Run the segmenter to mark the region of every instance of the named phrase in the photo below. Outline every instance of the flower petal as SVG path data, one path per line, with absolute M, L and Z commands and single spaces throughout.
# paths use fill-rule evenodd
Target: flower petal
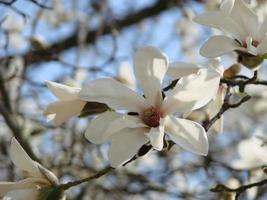
M 225 93 L 225 89 L 222 85 L 219 89 L 217 94 L 216 99 L 209 104 L 209 112 L 210 118 L 213 118 L 220 110 L 223 104 Z M 221 116 L 212 126 L 217 133 L 221 133 L 223 130 L 223 116 Z
M 146 100 L 141 96 L 140 96 L 135 92 L 129 88 L 117 81 L 113 79 L 103 78 L 105 79 L 101 79 L 95 80 L 86 84 L 82 89 L 80 93 L 80 97 L 82 100 L 89 101 L 94 101 L 107 104 L 109 106 L 114 109 L 125 109 L 129 111 L 136 112 L 141 112 L 148 107 Z
M 31 188 L 29 189 L 25 189 L 15 190 L 8 192 L 5 196 L 4 200 L 30 200 L 28 199 L 33 200 L 38 200 L 39 192 L 37 188 Z
M 77 99 L 78 95 L 79 91 L 80 93 L 81 88 L 72 87 L 62 84 L 50 81 L 46 81 L 46 84 L 50 91 L 56 96 L 60 99 L 65 100 L 72 100 Z
M 227 16 L 227 14 L 219 11 L 210 11 L 195 17 L 194 20 L 197 23 L 204 25 L 222 30 L 224 32 L 228 33 L 233 37 L 241 41 L 247 36 L 247 34 L 244 28 L 242 27 L 232 19 Z
M 164 145 L 164 121 L 162 118 L 160 121 L 160 126 L 155 128 L 151 128 L 149 132 L 145 134 L 150 140 L 150 142 L 154 149 L 159 150 L 157 151 L 161 151 Z
M 254 38 L 255 38 L 258 28 L 258 18 L 256 14 L 247 6 L 243 0 L 235 0 L 234 6 L 230 15 L 230 17 L 234 19 L 236 22 L 242 26 L 245 31 L 246 29 L 247 36 L 251 36 Z
M 145 128 L 138 128 L 134 129 L 124 129 L 117 133 L 112 137 L 112 140 L 111 145 L 109 151 L 109 157 L 111 164 L 112 167 L 116 167 L 121 165 L 134 156 L 142 146 L 143 145 L 149 141 L 149 139 L 143 134 L 148 130 Z
M 121 117 L 121 114 L 114 112 L 106 111 L 108 112 L 103 113 L 99 115 L 93 120 L 92 120 L 87 129 L 85 135 L 86 139 L 87 139 L 91 142 L 96 144 L 100 144 L 108 142 L 109 138 L 109 135 L 108 137 L 104 134 L 106 131 L 106 130 L 113 121 Z
M 265 54 L 266 52 L 267 54 L 267 37 L 266 35 L 259 45 L 258 48 L 257 48 L 261 55 Z
M 34 177 L 38 177 L 43 178 L 43 176 L 40 171 L 38 167 L 38 163 L 37 163 L 31 159 L 22 147 L 17 140 L 13 137 L 11 143 L 10 153 L 11 159 L 16 166 L 20 169 L 27 172 L 32 176 Z
M 168 75 L 174 78 L 178 78 L 189 75 L 193 73 L 195 73 L 202 67 L 195 64 L 180 62 L 170 63 L 167 73 L 167 75 Z
M 212 100 L 216 95 L 219 87 L 220 79 L 221 74 L 212 68 L 208 69 L 204 69 L 199 70 L 198 74 L 193 74 L 188 76 L 182 77 L 178 82 L 174 88 L 165 98 L 162 106 L 162 110 L 165 115 L 171 113 L 178 112 L 182 112 L 182 113 L 194 110 L 202 107 Z
M 235 0 L 223 0 L 220 6 L 220 11 L 226 15 L 229 15 L 232 10 L 233 9 Z
M 6 196 L 4 195 L 10 191 L 20 189 L 24 189 L 32 187 L 35 187 L 35 183 L 36 181 L 40 181 L 43 179 L 29 178 L 28 179 L 24 179 L 20 181 L 16 182 L 0 182 L 0 197 Z
M 85 105 L 86 103 L 87 102 L 77 99 L 73 100 L 65 101 L 60 101 L 60 100 L 49 104 L 43 114 L 47 116 L 48 116 L 49 120 L 54 120 L 55 125 L 58 126 L 65 122 L 70 118 L 79 114 Z
M 265 37 L 267 32 L 267 16 L 265 16 L 264 20 L 261 25 L 259 30 L 257 39 L 258 41 L 262 41 Z
M 214 36 L 207 40 L 201 48 L 200 50 L 200 54 L 205 57 L 212 58 L 217 57 L 230 52 L 237 49 L 240 49 L 240 45 L 233 39 L 230 38 L 226 36 Z
M 208 140 L 206 133 L 203 127 L 199 124 L 193 121 L 188 120 L 174 117 L 175 116 L 167 116 L 165 120 L 165 130 L 171 139 L 172 140 L 186 150 L 196 154 L 203 155 L 207 155 L 209 147 Z
M 135 66 L 134 71 L 137 79 L 141 85 L 143 89 L 146 100 L 147 99 L 150 104 L 156 107 L 160 105 L 162 100 L 161 84 L 168 67 L 168 60 L 166 56 L 158 49 L 154 47 L 143 47 L 145 48 L 141 48 L 136 52 L 134 60 Z

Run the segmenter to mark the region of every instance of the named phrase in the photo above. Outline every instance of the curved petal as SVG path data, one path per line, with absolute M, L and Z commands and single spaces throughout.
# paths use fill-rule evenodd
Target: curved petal
M 189 120 L 173 117 L 175 116 L 168 116 L 167 118 L 166 116 L 165 127 L 165 131 L 174 142 L 179 145 L 186 150 L 196 154 L 203 155 L 207 155 L 209 147 L 208 140 L 206 133 L 203 127 L 199 124 L 195 122 Z
M 182 113 L 194 110 L 204 106 L 213 99 L 216 95 L 219 87 L 220 79 L 220 75 L 215 69 L 209 68 L 211 69 L 201 69 L 198 73 L 183 77 L 180 79 L 172 91 L 165 98 L 162 107 L 162 112 L 166 115 L 170 113 L 178 112 L 182 112 Z
M 218 57 L 237 49 L 240 49 L 240 45 L 233 39 L 226 36 L 213 36 L 204 43 L 200 50 L 200 54 L 205 57 L 211 58 Z
M 151 128 L 149 132 L 145 134 L 150 140 L 150 142 L 154 149 L 159 150 L 157 151 L 161 151 L 163 149 L 164 143 L 164 121 L 162 118 L 160 121 L 160 126 L 155 128 Z
M 174 78 L 181 78 L 181 77 L 189 75 L 193 73 L 197 73 L 197 71 L 202 67 L 197 65 L 196 64 L 180 62 L 170 63 L 167 73 L 167 75 L 168 75 Z
M 79 91 L 80 93 L 81 88 L 78 88 L 72 87 L 62 84 L 50 81 L 47 81 L 45 82 L 50 91 L 57 97 L 60 99 L 65 100 L 72 100 L 77 99 L 78 95 Z
M 140 112 L 140 113 L 148 107 L 146 100 L 141 96 L 140 96 L 135 92 L 129 88 L 117 81 L 113 79 L 112 79 L 104 78 L 106 79 L 101 79 L 95 80 L 86 84 L 82 89 L 80 93 L 80 97 L 82 100 L 89 101 L 94 101 L 107 104 L 110 107 L 117 110 L 118 109 L 125 109 L 129 111 L 136 112 Z
M 220 6 L 220 11 L 226 15 L 229 15 L 231 12 L 234 6 L 235 0 L 223 0 Z
M 0 197 L 2 197 L 10 191 L 15 190 L 21 189 L 25 189 L 33 187 L 35 187 L 37 181 L 38 182 L 42 182 L 46 183 L 44 179 L 36 178 L 28 178 L 20 181 L 14 182 L 0 182 Z
M 250 35 L 254 38 L 255 38 L 258 28 L 258 18 L 256 14 L 247 6 L 243 0 L 235 0 L 235 3 L 231 13 L 230 16 L 232 18 L 245 29 L 248 36 Z
M 225 93 L 225 88 L 221 87 L 220 87 L 217 94 L 216 99 L 209 104 L 209 112 L 210 118 L 213 118 L 220 110 L 223 104 Z M 221 116 L 212 126 L 217 133 L 221 133 L 223 130 L 223 116 Z
M 37 163 L 31 159 L 22 147 L 17 140 L 13 137 L 11 143 L 10 153 L 11 159 L 16 166 L 21 170 L 28 172 L 31 176 L 43 178 L 43 176 L 40 171 L 38 167 L 38 163 Z
M 266 52 L 267 54 L 267 36 L 265 36 L 263 40 L 261 42 L 257 48 L 261 55 L 265 54 Z
M 65 122 L 70 118 L 79 114 L 85 105 L 86 103 L 85 101 L 74 99 L 76 100 L 64 101 L 60 101 L 60 100 L 49 104 L 43 114 L 48 117 L 49 120 L 54 120 L 55 125 L 58 126 Z
M 26 189 L 14 190 L 9 192 L 5 195 L 4 200 L 30 200 L 28 199 L 33 200 L 38 200 L 39 192 L 37 189 L 38 188 L 29 188 L 31 189 Z
M 258 41 L 262 41 L 265 37 L 267 32 L 267 16 L 265 16 L 264 21 L 262 23 L 258 32 L 258 36 L 257 39 Z
M 99 115 L 93 120 L 92 120 L 87 129 L 85 133 L 85 137 L 91 142 L 97 144 L 107 143 L 110 138 L 108 137 L 110 136 L 106 137 L 105 133 L 111 123 L 115 120 L 121 117 L 121 114 L 114 112 L 106 111 L 108 112 L 103 113 Z
M 152 47 L 139 48 L 135 55 L 134 61 L 135 65 L 134 71 L 137 79 L 141 85 L 143 89 L 145 97 L 151 105 L 153 105 L 156 107 L 160 105 L 162 101 L 161 84 L 168 67 L 168 60 L 165 54 L 162 53 L 158 48 Z
M 195 17 L 194 20 L 197 23 L 204 25 L 222 30 L 224 32 L 228 33 L 233 37 L 237 39 L 242 41 L 247 35 L 247 34 L 244 28 L 242 27 L 232 19 L 227 16 L 226 15 L 226 14 L 219 11 L 210 11 Z
M 143 134 L 145 133 L 147 129 L 143 128 L 137 128 L 135 129 L 124 129 L 117 133 L 112 137 L 112 140 L 111 145 L 109 151 L 109 156 L 110 162 L 112 167 L 116 167 L 121 165 L 134 156 L 142 146 L 143 145 L 149 141 L 149 139 Z
M 110 123 L 104 134 L 104 137 L 109 137 L 117 132 L 118 132 L 123 129 L 128 128 L 143 128 L 147 127 L 140 118 L 140 117 L 137 116 L 123 115 L 122 116 L 116 119 L 111 122 Z

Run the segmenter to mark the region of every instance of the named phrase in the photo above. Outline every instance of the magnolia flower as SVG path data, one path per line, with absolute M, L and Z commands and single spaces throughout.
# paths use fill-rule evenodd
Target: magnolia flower
M 168 69 L 168 59 L 159 49 L 152 47 L 146 47 L 138 50 L 135 56 L 135 65 L 134 72 L 144 92 L 144 96 L 139 95 L 135 92 L 121 83 L 113 79 L 101 79 L 90 82 L 83 87 L 80 94 L 81 99 L 87 101 L 94 101 L 106 104 L 115 111 L 106 112 L 98 116 L 89 126 L 85 134 L 86 138 L 93 143 L 100 144 L 107 142 L 111 142 L 109 153 L 111 165 L 115 167 L 120 165 L 135 155 L 140 147 L 149 141 L 155 150 L 162 150 L 164 143 L 164 138 L 165 134 L 172 140 L 183 148 L 194 153 L 201 155 L 207 155 L 208 151 L 208 142 L 205 130 L 201 125 L 195 122 L 177 117 L 174 113 L 182 113 L 197 109 L 205 105 L 213 98 L 217 91 L 217 85 L 214 90 L 214 79 L 210 78 L 207 70 L 201 70 L 196 74 L 186 76 L 180 79 L 172 91 L 168 94 L 162 94 L 162 84 L 164 76 Z M 126 110 L 130 115 L 123 114 Z
M 55 125 L 60 125 L 66 121 L 73 116 L 78 115 L 81 111 L 85 105 L 87 103 L 84 101 L 79 99 L 79 95 L 78 95 L 81 89 L 75 87 L 71 87 L 61 84 L 49 81 L 45 81 L 49 89 L 53 94 L 59 98 L 60 99 L 56 101 L 49 104 L 44 112 L 44 115 L 48 117 L 49 120 L 54 120 Z
M 263 142 L 260 138 L 256 137 L 251 137 L 253 138 L 246 139 L 239 143 L 238 148 L 238 153 L 240 157 L 240 158 L 235 160 L 232 164 L 233 167 L 237 169 L 241 169 L 243 170 L 260 167 L 265 166 L 267 165 L 267 156 L 266 158 L 267 152 L 267 146 L 262 144 Z
M 25 173 L 27 178 L 16 182 L 0 182 L 0 197 L 6 200 L 36 200 L 40 199 L 40 196 L 44 188 L 51 188 L 59 184 L 57 177 L 51 172 L 42 166 L 38 163 L 32 160 L 27 154 L 22 147 L 15 138 L 12 138 L 11 144 L 10 155 L 13 162 L 17 167 Z
M 201 70 L 206 70 L 207 72 L 207 79 L 210 79 L 214 81 L 212 88 L 207 88 L 207 90 L 211 89 L 213 91 L 218 91 L 214 94 L 213 98 L 213 102 L 212 100 L 206 107 L 202 108 L 202 112 L 198 112 L 194 111 L 186 114 L 189 118 L 201 118 L 206 121 L 206 114 L 210 118 L 214 117 L 220 110 L 223 103 L 225 91 L 224 87 L 221 85 L 220 87 L 220 80 L 223 75 L 224 71 L 223 66 L 222 66 L 219 58 L 215 58 L 217 59 L 210 59 L 210 63 L 205 67 L 203 66 L 190 63 L 186 63 L 180 62 L 171 63 L 169 68 L 168 69 L 167 74 L 172 77 L 176 79 L 178 79 L 184 76 L 199 72 Z M 221 116 L 221 118 L 216 121 L 213 126 L 214 130 L 218 133 L 222 132 L 223 122 L 223 116 Z M 207 85 L 207 87 L 210 87 L 210 85 Z M 205 117 L 203 117 L 202 113 L 203 115 L 204 113 Z M 197 114 L 198 116 L 195 115 Z
M 230 35 L 231 36 L 223 36 L 223 35 L 211 37 L 203 46 L 200 50 L 200 54 L 206 57 L 212 58 L 217 57 L 230 52 L 234 50 L 238 52 L 241 57 L 241 61 L 246 67 L 253 68 L 259 65 L 263 61 L 262 57 L 267 51 L 267 39 L 266 35 L 267 31 L 267 16 L 261 24 L 257 16 L 247 5 L 243 0 L 224 0 L 222 3 L 219 11 L 210 11 L 196 17 L 194 21 L 198 23 L 219 29 Z

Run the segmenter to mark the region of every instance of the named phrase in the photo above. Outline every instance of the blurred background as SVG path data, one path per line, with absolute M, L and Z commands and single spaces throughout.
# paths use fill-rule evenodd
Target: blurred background
M 132 73 L 133 62 L 132 58 L 137 48 L 148 45 L 157 46 L 167 54 L 170 60 L 204 64 L 208 61 L 199 55 L 199 48 L 209 36 L 220 32 L 196 24 L 191 20 L 194 16 L 209 10 L 218 9 L 220 0 L 83 0 L 0 0 L 0 181 L 9 181 L 18 180 L 22 175 L 13 165 L 9 156 L 10 139 L 14 135 L 32 156 L 57 175 L 62 183 L 89 176 L 109 165 L 107 157 L 108 144 L 96 145 L 89 142 L 83 137 L 88 123 L 93 117 L 81 118 L 73 118 L 60 127 L 55 127 L 52 122 L 48 122 L 42 113 L 47 105 L 56 99 L 48 90 L 44 84 L 45 80 L 55 81 L 79 88 L 84 82 L 101 77 L 113 77 L 133 88 L 138 88 Z M 158 152 L 153 151 L 141 158 L 98 179 L 67 191 L 67 200 L 113 200 L 122 199 L 133 200 L 182 199 L 195 200 L 234 199 L 232 193 L 213 193 L 208 191 L 217 184 L 222 183 L 232 188 L 267 178 L 261 167 L 267 164 L 267 116 L 267 87 L 250 87 L 248 92 L 253 95 L 252 99 L 240 107 L 229 111 L 224 116 L 223 133 L 217 133 L 212 129 L 208 132 L 210 151 L 207 157 L 196 156 L 174 145 L 169 151 Z M 249 189 L 239 198 L 261 200 L 267 199 L 266 187 Z M 267 1 L 249 1 L 258 15 L 263 17 L 267 11 Z M 236 61 L 236 55 L 230 54 L 222 58 L 225 70 Z M 259 76 L 263 79 L 267 77 L 266 67 L 262 66 Z M 253 76 L 248 70 L 242 69 L 241 75 Z M 201 110 L 195 114 L 205 116 L 205 111 Z

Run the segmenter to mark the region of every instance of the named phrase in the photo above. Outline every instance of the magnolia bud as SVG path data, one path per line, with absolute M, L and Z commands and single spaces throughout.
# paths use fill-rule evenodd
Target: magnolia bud
M 224 71 L 223 76 L 224 78 L 231 79 L 235 77 L 240 71 L 241 69 L 241 65 L 237 63 L 232 65 L 230 67 Z

